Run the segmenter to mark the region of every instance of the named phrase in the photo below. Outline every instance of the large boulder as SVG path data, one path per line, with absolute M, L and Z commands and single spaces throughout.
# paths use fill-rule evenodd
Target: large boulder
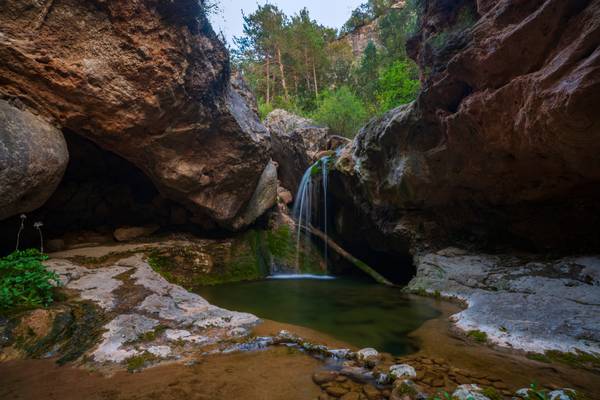
M 456 1 L 435 0 L 424 3 L 419 32 L 409 41 L 408 52 L 421 66 L 423 89 L 415 103 L 400 107 L 369 123 L 355 139 L 352 146 L 338 163 L 346 178 L 345 192 L 354 194 L 354 204 L 371 216 L 381 229 L 396 234 L 401 229 L 392 222 L 408 214 L 425 213 L 448 230 L 467 237 L 485 232 L 494 235 L 492 239 L 509 238 L 510 242 L 540 248 L 559 246 L 593 248 L 600 244 L 597 229 L 600 204 L 600 115 L 597 111 L 600 103 L 600 53 L 597 48 L 600 29 L 600 3 L 571 0 L 536 0 L 525 3 L 516 0 Z
M 276 109 L 267 115 L 264 123 L 270 133 L 271 139 L 273 160 L 277 162 L 279 178 L 283 186 L 295 194 L 305 171 L 310 165 L 316 161 L 315 157 L 321 151 L 327 149 L 331 141 L 328 128 L 319 126 L 313 121 L 281 109 Z
M 21 110 L 11 105 L 6 101 L 0 100 L 0 220 L 21 213 L 27 213 L 41 206 L 52 194 L 61 180 L 69 160 L 69 156 L 65 140 L 61 131 L 39 117 L 27 111 Z
M 162 195 L 186 206 L 197 218 L 231 229 L 246 209 L 270 158 L 269 138 L 240 84 L 230 82 L 229 56 L 225 46 L 217 37 L 207 21 L 203 3 L 196 0 L 81 1 L 35 2 L 24 0 L 7 0 L 0 7 L 0 55 L 1 97 L 17 99 L 27 107 L 65 129 L 83 136 L 132 163 L 149 177 Z

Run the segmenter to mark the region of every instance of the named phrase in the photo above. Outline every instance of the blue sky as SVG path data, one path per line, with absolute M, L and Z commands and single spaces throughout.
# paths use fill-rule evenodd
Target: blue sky
M 340 28 L 349 17 L 352 10 L 362 3 L 365 0 L 306 0 L 302 1 L 292 0 L 271 0 L 270 3 L 276 5 L 288 15 L 294 14 L 304 7 L 307 7 L 313 19 L 315 19 L 320 23 L 329 27 Z M 247 14 L 252 13 L 257 8 L 257 4 L 266 4 L 267 0 L 217 0 L 220 8 L 220 12 L 211 18 L 215 31 L 222 31 L 230 44 L 232 44 L 232 37 L 241 35 L 243 27 L 242 10 Z

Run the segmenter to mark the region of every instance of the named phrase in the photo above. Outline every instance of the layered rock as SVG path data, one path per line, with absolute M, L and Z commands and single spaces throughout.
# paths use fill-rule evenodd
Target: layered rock
M 276 109 L 270 113 L 265 120 L 265 125 L 270 133 L 272 145 L 273 160 L 278 163 L 279 178 L 283 186 L 295 194 L 305 170 L 314 162 L 321 151 L 337 147 L 344 143 L 344 139 L 330 134 L 329 129 L 318 125 L 313 121 L 281 109 Z
M 409 43 L 409 52 L 422 68 L 424 89 L 415 102 L 392 111 L 367 124 L 338 164 L 346 179 L 345 191 L 353 193 L 355 202 L 383 231 L 409 239 L 399 221 L 409 215 L 421 215 L 441 226 L 447 235 L 458 232 L 478 238 L 488 235 L 494 240 L 509 238 L 510 242 L 535 248 L 556 247 L 597 248 L 599 242 L 595 227 L 598 222 L 600 167 L 600 115 L 596 112 L 600 99 L 600 53 L 597 46 L 600 36 L 600 4 L 596 2 L 561 1 L 535 1 L 524 3 L 512 0 L 464 2 L 427 1 L 419 32 Z
M 15 99 L 53 123 L 87 138 L 132 163 L 146 174 L 163 195 L 184 205 L 202 222 L 214 222 L 226 228 L 240 227 L 239 219 L 257 205 L 248 205 L 269 161 L 269 139 L 240 85 L 230 83 L 230 70 L 227 50 L 213 32 L 205 16 L 202 3 L 194 0 L 99 1 L 30 2 L 23 0 L 11 0 L 3 3 L 0 15 L 0 55 L 1 97 Z

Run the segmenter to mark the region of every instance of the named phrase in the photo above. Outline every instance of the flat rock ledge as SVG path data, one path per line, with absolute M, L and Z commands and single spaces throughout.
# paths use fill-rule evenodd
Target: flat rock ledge
M 113 265 L 100 267 L 86 267 L 66 259 L 52 259 L 46 262 L 48 268 L 56 272 L 65 288 L 77 291 L 80 298 L 94 302 L 110 317 L 110 321 L 104 327 L 105 331 L 98 346 L 93 349 L 87 354 L 90 360 L 100 363 L 120 363 L 136 357 L 147 357 L 157 361 L 168 359 L 173 360 L 183 359 L 190 353 L 224 341 L 247 336 L 250 332 L 250 328 L 258 323 L 259 319 L 252 314 L 230 311 L 211 305 L 201 297 L 169 282 L 151 268 L 142 254 L 135 254 L 116 261 Z
M 485 333 L 489 342 L 499 345 L 530 352 L 542 353 L 549 350 L 568 352 L 579 351 L 600 354 L 600 256 L 573 257 L 550 260 L 542 260 L 527 256 L 476 254 L 457 248 L 447 248 L 436 252 L 428 253 L 415 257 L 417 274 L 406 289 L 412 292 L 435 294 L 464 301 L 469 308 L 451 317 L 454 323 L 459 329 L 466 331 L 479 331 Z

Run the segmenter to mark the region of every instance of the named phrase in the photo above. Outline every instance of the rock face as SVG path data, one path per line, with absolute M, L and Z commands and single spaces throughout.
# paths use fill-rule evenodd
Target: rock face
M 15 108 L 5 101 L 0 101 L 0 220 L 19 213 L 27 213 L 41 206 L 52 194 L 58 185 L 65 171 L 69 157 L 64 137 L 60 131 L 42 119 L 28 112 Z
M 173 353 L 184 353 L 190 349 L 217 343 L 227 338 L 248 335 L 248 329 L 259 322 L 258 318 L 250 314 L 230 311 L 211 305 L 201 297 L 167 281 L 150 267 L 142 255 L 137 254 L 118 260 L 114 265 L 92 269 L 87 268 L 62 259 L 54 259 L 47 262 L 47 267 L 58 274 L 63 285 L 77 292 L 80 298 L 94 302 L 105 312 L 112 312 L 110 321 L 103 327 L 104 331 L 99 345 L 88 352 L 89 359 L 99 362 L 121 362 L 129 358 L 149 352 L 160 358 L 171 358 Z M 151 340 L 139 340 L 146 333 Z M 123 273 L 129 273 L 128 278 L 122 278 Z M 162 330 L 155 329 L 162 323 Z M 176 354 L 177 358 L 181 358 L 183 354 Z M 130 285 L 124 290 L 123 285 Z M 115 278 L 121 274 L 121 279 Z
M 273 160 L 277 162 L 279 178 L 284 187 L 295 194 L 305 170 L 315 161 L 315 156 L 322 150 L 327 150 L 330 143 L 339 144 L 340 140 L 330 140 L 329 129 L 317 126 L 315 122 L 281 109 L 276 109 L 270 113 L 265 120 L 265 125 L 270 133 L 272 145 Z
M 15 99 L 62 127 L 85 137 L 134 164 L 150 178 L 162 195 L 186 206 L 199 219 L 213 222 L 230 229 L 245 209 L 269 160 L 269 142 L 267 133 L 247 99 L 247 95 L 239 84 L 230 84 L 230 70 L 227 50 L 214 33 L 205 16 L 202 3 L 195 0 L 94 1 L 33 2 L 22 0 L 10 0 L 2 3 L 0 17 L 0 55 L 1 97 Z
M 444 296 L 462 299 L 469 305 L 467 309 L 452 317 L 457 326 L 465 331 L 478 330 L 486 333 L 488 339 L 497 344 L 527 351 L 542 352 L 546 350 L 557 350 L 565 352 L 580 351 L 594 353 L 600 353 L 600 322 L 596 316 L 600 313 L 600 306 L 597 301 L 600 296 L 600 257 L 568 257 L 551 260 L 542 260 L 538 257 L 524 256 L 520 257 L 504 254 L 477 254 L 456 248 L 447 248 L 442 250 L 421 255 L 416 259 L 418 275 L 409 283 L 409 289 L 416 291 L 427 290 L 431 292 L 437 291 Z
M 600 99 L 600 53 L 597 48 L 600 28 L 600 3 L 556 0 L 523 2 L 512 0 L 450 2 L 438 0 L 425 3 L 420 31 L 409 42 L 408 51 L 421 67 L 424 89 L 415 102 L 392 111 L 368 124 L 354 141 L 353 146 L 338 163 L 349 179 L 346 190 L 354 194 L 356 204 L 370 215 L 382 229 L 399 231 L 390 220 L 408 214 L 423 213 L 450 231 L 467 231 L 467 235 L 490 234 L 495 238 L 506 237 L 537 248 L 560 247 L 598 248 L 599 237 L 595 231 L 598 221 L 600 169 L 600 115 L 597 110 Z

